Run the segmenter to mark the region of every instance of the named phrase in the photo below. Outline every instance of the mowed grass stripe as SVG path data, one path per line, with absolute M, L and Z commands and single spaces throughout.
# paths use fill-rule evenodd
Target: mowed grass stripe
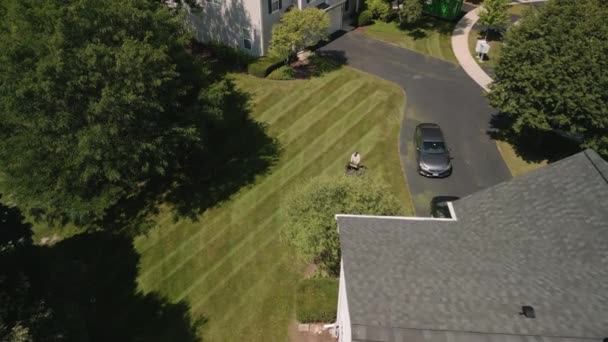
M 167 249 L 160 251 L 163 255 L 153 264 L 146 267 L 144 271 L 139 274 L 142 281 L 152 273 L 159 270 L 163 265 L 167 264 L 171 265 L 171 269 L 175 268 L 175 263 L 170 259 L 179 257 L 192 258 L 192 252 L 186 248 L 198 242 L 199 244 L 193 247 L 199 250 L 203 248 L 217 239 L 222 237 L 227 233 L 227 229 L 216 229 L 216 225 L 220 224 L 225 227 L 229 227 L 229 225 L 233 220 L 250 215 L 255 208 L 248 212 L 241 212 L 240 216 L 235 218 L 230 216 L 235 213 L 231 208 L 239 203 L 236 200 L 232 205 L 222 208 L 226 209 L 221 212 L 207 224 L 203 226 L 203 222 L 193 222 L 190 226 L 194 232 L 190 234 L 188 238 L 181 240 L 181 243 L 171 246 L 168 253 L 164 253 Z M 204 236 L 200 236 L 207 232 L 211 232 L 216 233 L 209 239 L 205 239 L 201 242 L 196 239 L 207 238 Z M 249 223 L 256 224 L 265 224 L 270 218 L 266 217 L 261 221 L 253 220 Z M 181 251 L 189 255 L 184 256 L 180 256 Z M 167 269 L 162 269 L 163 274 Z M 247 233 L 245 230 L 239 233 Z M 147 257 L 147 253 L 141 256 Z M 185 224 L 188 222 L 184 220 L 183 223 Z
M 260 233 L 264 228 L 268 226 L 269 222 L 274 219 L 277 213 L 276 212 L 259 222 L 250 222 L 250 225 L 258 228 L 251 230 L 238 229 L 239 226 L 227 222 L 223 223 L 224 229 L 216 229 L 218 233 L 214 236 L 213 241 L 205 241 L 199 246 L 195 246 L 195 251 L 189 251 L 188 255 L 182 260 L 173 264 L 169 270 L 164 270 L 159 275 L 159 272 L 153 273 L 148 273 L 146 277 L 140 279 L 141 282 L 152 281 L 157 284 L 172 281 L 173 275 L 181 269 L 188 268 L 192 269 L 196 265 L 191 265 L 203 260 L 201 254 L 209 250 L 220 250 L 224 252 L 219 257 L 226 258 L 235 253 L 241 245 L 251 240 L 255 235 Z M 240 241 L 242 244 L 230 245 L 231 241 Z M 235 230 L 238 231 L 234 234 L 229 234 Z M 205 275 L 197 273 L 199 277 Z M 218 239 L 223 236 L 225 239 Z M 151 276 L 156 274 L 156 278 Z M 172 265 L 167 262 L 166 264 Z
M 247 80 L 241 77 L 241 85 L 245 85 L 245 90 L 251 94 L 256 95 L 253 101 L 254 104 L 260 108 L 264 108 L 264 111 L 259 113 L 253 113 L 258 115 L 256 118 L 261 121 L 266 121 L 265 115 L 273 113 L 279 108 L 284 108 L 293 104 L 288 97 L 293 96 L 292 89 L 297 89 L 301 95 L 309 92 L 318 90 L 319 85 L 331 86 L 328 84 L 338 78 L 344 78 L 346 75 L 335 73 L 322 80 L 316 79 L 308 81 L 297 80 L 291 81 L 264 81 L 271 85 L 267 87 L 251 86 L 247 87 L 247 85 L 255 84 L 258 80 L 251 79 Z M 287 96 L 280 96 L 284 94 Z M 270 83 L 275 83 L 274 85 Z
M 163 261 L 163 263 L 169 263 L 171 266 L 170 270 L 171 269 L 168 273 L 164 269 L 163 276 L 159 279 L 155 279 L 158 281 L 163 281 L 167 279 L 173 274 L 179 270 L 179 269 L 185 265 L 188 260 L 196 256 L 207 244 L 203 244 L 198 248 L 194 254 L 191 253 L 189 257 L 187 259 L 180 263 L 176 265 L 167 261 Z M 223 235 L 223 234 L 218 233 L 207 243 L 212 243 L 216 238 Z M 150 273 L 147 273 L 142 276 L 143 278 L 147 277 Z M 179 249 L 183 248 L 183 246 L 180 246 Z M 381 97 L 377 97 L 377 98 L 382 99 Z M 225 230 L 220 230 L 223 231 Z
M 264 113 L 253 113 L 258 115 L 257 119 L 266 123 L 265 115 L 269 115 L 278 111 L 278 109 L 289 107 L 294 105 L 290 97 L 294 95 L 293 89 L 297 89 L 300 95 L 318 91 L 321 86 L 324 89 L 331 86 L 331 82 L 336 79 L 343 79 L 348 78 L 343 75 L 337 73 L 333 73 L 326 78 L 322 79 L 313 79 L 309 81 L 298 80 L 290 81 L 267 81 L 269 84 L 274 83 L 279 86 L 261 87 L 247 87 L 248 93 L 256 95 L 251 103 L 264 109 Z M 253 80 L 247 80 L 241 79 L 242 83 L 248 84 Z M 307 100 L 298 95 L 298 99 Z M 257 80 L 252 81 L 257 83 Z
M 282 268 L 289 267 L 289 261 L 291 258 L 289 253 L 282 253 L 268 268 L 269 271 L 264 276 L 255 278 L 252 283 L 247 283 L 247 288 L 245 292 L 237 292 L 230 288 L 223 288 L 226 296 L 223 298 L 236 296 L 238 301 L 232 304 L 228 310 L 221 317 L 217 317 L 214 322 L 215 328 L 219 330 L 234 326 L 236 315 L 250 314 L 254 315 L 259 311 L 263 304 L 267 301 L 264 296 L 257 295 L 260 293 L 267 293 L 271 294 L 272 288 L 269 284 L 275 283 L 274 278 L 280 278 L 281 272 L 277 272 Z M 204 307 L 200 306 L 190 312 L 196 314 L 205 314 Z M 217 305 L 222 305 L 223 300 L 217 300 Z M 250 305 L 254 303 L 257 305 Z
M 171 258 L 180 257 L 179 253 L 183 252 L 187 246 L 193 243 L 197 239 L 205 238 L 201 235 L 211 232 L 209 228 L 219 222 L 225 222 L 229 215 L 229 211 L 225 210 L 210 219 L 211 222 L 203 224 L 204 220 L 197 222 L 189 222 L 189 220 L 181 220 L 177 224 L 167 227 L 167 233 L 161 237 L 153 239 L 154 243 L 141 249 L 140 267 L 143 271 L 139 273 L 139 278 L 145 278 L 151 273 L 155 272 L 167 264 Z M 175 231 L 182 231 L 186 232 L 188 237 L 183 239 L 175 238 Z M 151 259 L 150 255 L 159 253 L 162 254 L 161 259 Z M 210 237 L 213 241 L 221 231 L 215 231 L 215 234 Z M 170 212 L 164 215 L 171 215 Z M 177 243 L 167 243 L 175 241 Z M 165 238 L 171 237 L 170 240 Z
M 270 132 L 272 133 L 276 132 L 280 135 L 286 132 L 286 130 L 298 121 L 301 121 L 309 118 L 312 113 L 318 115 L 321 113 L 328 113 L 334 105 L 334 102 L 336 98 L 341 101 L 354 94 L 356 90 L 363 86 L 366 82 L 363 80 L 356 79 L 347 81 L 340 80 L 340 84 L 329 94 L 320 93 L 313 106 L 301 106 L 294 108 L 290 111 L 282 112 L 277 119 L 273 119 L 273 123 Z
M 297 121 L 293 121 L 289 126 L 284 128 L 279 135 L 279 139 L 287 145 L 291 145 L 292 141 L 305 136 L 314 127 L 316 134 L 323 134 L 325 131 L 325 126 L 332 120 L 338 119 L 344 117 L 350 112 L 354 112 L 357 105 L 365 102 L 352 99 L 356 93 L 369 93 L 373 91 L 373 86 L 368 82 L 360 82 L 356 86 L 349 82 L 349 91 L 343 94 L 332 94 L 331 98 L 329 97 L 324 111 L 313 108 L 304 115 L 301 115 Z
M 282 99 L 280 99 L 269 108 L 265 110 L 263 114 L 257 119 L 267 123 L 272 124 L 282 116 L 300 106 L 308 106 L 312 103 L 316 103 L 315 99 L 324 94 L 329 93 L 340 84 L 344 82 L 344 75 L 339 75 L 330 78 L 324 82 L 320 83 L 319 87 L 313 89 L 313 91 L 302 91 L 295 94 L 294 93 L 290 93 Z M 295 83 L 299 81 L 291 81 Z
M 279 168 L 260 185 L 259 191 L 265 192 L 265 187 L 270 187 L 274 185 L 278 185 L 278 187 L 282 187 L 293 178 L 302 175 L 302 171 L 297 170 L 315 163 L 317 158 L 326 153 L 351 129 L 367 117 L 365 116 L 372 112 L 375 105 L 371 102 L 366 111 L 357 112 L 355 117 L 346 117 L 332 125 L 332 129 L 328 130 L 328 134 L 318 135 L 308 144 L 306 148 L 298 152 Z M 248 196 L 250 201 L 257 201 L 255 192 L 250 192 L 244 196 Z M 278 178 L 279 184 L 275 184 L 275 178 Z M 336 134 L 335 131 L 341 131 L 341 134 Z M 349 156 L 342 156 L 343 159 Z
M 301 167 L 303 163 L 311 163 L 315 161 L 308 158 L 308 162 L 303 162 L 299 156 L 303 154 L 307 154 L 311 151 L 315 152 L 314 157 L 327 151 L 335 141 L 340 139 L 341 135 L 337 135 L 332 131 L 337 130 L 347 131 L 358 123 L 360 119 L 364 119 L 367 114 L 370 114 L 377 105 L 375 102 L 370 102 L 352 117 L 345 117 L 331 125 L 331 134 L 324 134 L 316 135 L 314 139 L 307 144 L 307 147 L 297 152 L 296 155 L 282 162 L 273 170 L 272 174 L 264 178 L 259 184 L 255 186 L 255 191 L 249 191 L 237 200 L 240 207 L 247 202 L 254 204 L 258 204 L 266 199 L 264 198 L 256 197 L 258 192 L 273 194 L 271 190 L 266 191 L 265 187 L 280 188 L 293 178 L 299 176 L 298 172 L 293 170 Z M 290 150 L 289 146 L 286 146 L 286 150 Z M 281 183 L 276 183 L 278 178 Z
M 181 301 L 191 293 L 195 288 L 201 284 L 208 275 L 215 271 L 225 263 L 244 246 L 248 243 L 252 241 L 254 237 L 258 237 L 254 234 L 250 234 L 245 238 L 238 242 L 235 246 L 231 248 L 229 252 L 221 258 L 221 259 L 214 263 L 213 267 L 208 270 L 197 277 L 195 281 L 183 291 L 178 295 L 176 297 L 176 301 Z M 274 234 L 270 234 L 270 238 L 266 239 L 262 244 L 256 244 L 258 251 L 262 249 L 269 244 L 272 240 L 278 237 Z M 241 262 L 246 262 L 246 260 L 250 260 L 255 254 L 250 254 L 247 258 L 241 259 L 237 259 Z M 270 225 L 263 225 L 258 227 L 257 231 L 261 231 L 267 228 Z
M 200 223 L 209 220 L 213 222 L 224 219 L 227 215 L 227 213 L 222 206 L 222 208 L 212 208 L 205 212 L 201 217 L 194 221 L 188 218 L 177 219 L 177 221 L 165 226 L 155 226 L 153 235 L 149 235 L 144 238 L 137 238 L 137 246 L 141 253 L 145 253 L 149 250 L 159 247 L 157 243 L 163 243 L 166 238 L 170 236 L 174 237 L 175 231 L 182 230 L 186 227 L 190 226 L 194 223 Z M 169 219 L 175 219 L 173 214 L 169 209 L 165 212 L 161 212 L 157 217 L 165 221 Z M 190 238 L 189 232 L 186 232 Z
M 222 259 L 220 263 L 226 262 L 228 257 L 235 255 L 245 242 L 254 237 L 261 237 L 260 232 L 266 224 L 265 224 L 257 230 L 250 231 L 242 236 L 242 243 L 237 245 L 230 249 L 226 255 Z M 176 273 L 179 269 L 184 267 L 189 261 L 197 257 L 198 253 L 203 252 L 204 246 L 192 254 L 182 263 L 176 265 L 169 275 L 164 275 L 159 279 L 154 279 L 157 282 L 171 281 L 170 276 Z M 330 153 L 329 149 L 332 149 L 333 144 L 324 144 L 327 148 L 326 150 L 316 151 L 319 152 L 316 156 L 323 157 L 331 156 L 331 158 L 335 158 L 337 154 L 343 154 L 347 152 L 347 149 L 343 150 L 333 151 L 336 153 Z M 199 275 L 199 280 L 193 280 L 194 282 L 189 289 L 185 290 L 188 292 L 191 291 L 193 286 L 199 282 L 200 278 L 206 277 L 208 272 Z M 361 112 L 362 114 L 360 120 L 352 122 L 352 126 L 359 124 L 360 121 L 365 119 L 368 112 Z M 365 126 L 372 127 L 378 123 L 375 121 L 369 120 L 369 124 Z M 341 138 L 343 135 L 332 134 L 331 137 L 337 140 Z M 311 160 L 307 165 L 314 166 L 316 158 Z M 309 167 L 303 167 L 299 164 L 298 168 L 302 168 L 305 171 L 310 171 Z M 346 127 L 347 129 L 341 132 L 347 132 L 352 131 Z M 220 266 L 216 264 L 212 271 Z M 293 177 L 298 177 L 300 174 L 294 174 Z M 274 214 L 269 218 L 273 218 L 276 213 L 274 210 Z M 273 191 L 269 194 L 272 195 Z M 183 298 L 181 295 L 179 298 Z
M 277 268 L 290 259 L 290 253 L 283 253 L 278 259 L 274 258 L 272 264 L 267 268 L 268 272 L 262 277 L 256 277 L 253 281 L 253 283 L 243 282 L 233 283 L 240 284 L 245 284 L 246 288 L 244 292 L 233 291 L 235 290 L 222 285 L 222 287 L 229 296 L 238 294 L 239 300 L 231 306 L 231 308 L 219 319 L 218 323 L 227 322 L 231 320 L 233 315 L 239 312 L 241 308 L 245 305 L 248 300 L 255 296 L 253 294 L 263 286 L 267 288 L 268 282 L 267 281 Z M 205 296 L 198 300 L 196 304 L 192 305 L 191 310 L 192 313 L 205 312 L 202 309 L 202 305 L 206 303 L 210 299 L 214 293 L 205 293 Z M 211 290 L 210 292 L 215 292 L 219 287 L 217 285 L 215 290 Z
M 258 261 L 256 258 L 263 250 L 266 247 L 271 243 L 279 243 L 277 234 L 273 234 L 265 241 L 261 243 L 254 253 L 250 254 L 247 258 L 240 260 L 237 267 L 230 270 L 230 272 L 222 276 L 220 281 L 214 283 L 213 287 L 203 292 L 203 291 L 197 292 L 204 295 L 199 298 L 194 298 L 190 297 L 191 309 L 194 312 L 200 309 L 203 304 L 212 296 L 221 289 L 226 289 L 226 284 L 234 278 L 242 271 L 247 271 L 245 268 Z M 266 268 L 266 274 L 271 274 L 275 267 Z M 278 262 L 274 264 L 278 267 Z M 263 277 L 258 279 L 264 279 Z
M 143 281 L 153 272 L 160 269 L 164 265 L 169 264 L 172 269 L 171 274 L 175 273 L 175 267 L 181 267 L 182 263 L 177 266 L 168 260 L 173 257 L 181 251 L 187 251 L 190 255 L 187 259 L 194 257 L 190 250 L 185 250 L 185 245 L 191 243 L 194 237 L 197 237 L 205 231 L 202 229 L 193 235 L 188 239 L 184 240 L 184 243 L 176 247 L 169 253 L 165 255 L 158 264 L 151 267 L 146 271 L 140 275 L 140 279 Z M 326 135 L 321 134 L 311 143 L 309 145 L 308 149 L 315 150 L 321 153 L 326 150 L 319 150 L 317 145 L 329 147 L 332 145 L 324 142 L 318 142 Z M 361 111 L 359 116 L 353 118 L 344 116 L 342 119 L 364 119 L 366 114 L 371 112 L 372 108 L 376 108 L 375 102 L 370 102 L 365 111 Z M 345 132 L 351 127 L 359 123 L 359 121 L 351 121 L 351 126 L 344 126 L 342 121 L 336 121 L 329 129 L 336 127 L 346 128 Z M 211 239 L 210 243 L 222 235 L 223 229 L 218 229 L 216 234 Z M 275 182 L 274 177 L 271 176 L 262 183 L 271 184 Z M 282 168 L 279 168 L 273 175 L 280 175 Z M 373 96 L 379 103 L 382 97 L 378 96 Z M 201 251 L 207 244 L 203 244 L 197 251 Z M 215 225 L 212 223 L 208 226 L 208 230 L 214 230 L 210 229 Z M 330 136 L 334 138 L 338 138 L 340 137 L 332 133 Z M 224 224 L 226 223 L 215 219 L 214 223 L 219 222 Z M 299 176 L 298 174 L 292 174 L 293 178 Z M 298 153 L 304 153 L 307 149 L 302 150 Z M 249 214 L 248 211 L 247 213 L 243 213 L 245 216 Z M 165 273 L 166 269 L 162 269 L 163 273 Z M 300 164 L 295 167 L 300 167 Z M 165 279 L 169 277 L 162 277 Z M 271 195 L 272 191 L 268 194 Z M 286 182 L 290 180 L 290 177 Z M 284 167 L 288 165 L 283 165 Z
M 185 247 L 181 245 L 175 248 L 171 248 L 169 253 L 167 253 L 165 259 L 167 259 L 173 256 L 180 251 Z M 153 269 L 149 270 L 141 275 L 145 278 L 150 271 L 151 273 L 154 269 L 162 267 L 161 265 L 152 266 Z M 191 242 L 195 236 L 198 236 L 203 231 L 199 231 L 199 232 L 184 241 L 187 243 Z M 346 113 L 340 113 L 336 108 L 332 108 L 331 113 L 348 114 Z M 352 92 L 353 92 L 362 88 L 356 87 L 358 88 L 352 88 Z M 345 101 L 349 98 L 345 95 L 342 100 Z M 330 118 L 326 115 L 321 115 L 322 118 Z M 335 107 L 338 107 L 343 103 L 341 102 Z M 358 104 L 365 103 L 365 101 L 360 101 L 361 102 Z M 322 132 L 316 131 L 320 134 Z M 370 85 L 367 82 L 366 85 Z M 306 133 L 305 131 L 301 133 Z M 214 221 L 219 221 L 218 219 Z M 218 236 L 213 236 L 216 237 Z
M 291 141 L 290 142 L 291 149 L 287 150 L 285 153 L 287 157 L 293 157 L 290 153 L 302 150 L 311 143 L 309 136 L 314 132 L 323 132 L 323 134 L 334 134 L 334 132 L 346 128 L 348 121 L 355 120 L 363 117 L 361 116 L 371 116 L 372 121 L 374 118 L 372 115 L 374 111 L 381 104 L 382 98 L 378 92 L 371 92 L 370 95 L 374 97 L 374 100 L 363 100 L 352 103 L 353 107 L 351 108 L 340 108 L 327 115 L 321 120 L 308 127 L 308 134 L 302 134 L 297 138 Z M 343 159 L 349 156 L 345 156 L 340 160 L 344 161 Z M 318 139 L 323 138 L 319 134 Z
M 234 76 L 237 86 L 253 95 L 253 117 L 277 124 L 282 119 L 290 133 L 282 135 L 280 130 L 275 131 L 283 148 L 278 164 L 216 209 L 208 210 L 197 223 L 185 220 L 170 225 L 168 220 L 162 224 L 170 227 L 170 234 L 160 230 L 147 240 L 137 241 L 138 252 L 147 247 L 141 269 L 142 275 L 160 262 L 145 278 L 146 288 L 159 292 L 173 302 L 183 299 L 190 306 L 193 319 L 210 318 L 200 329 L 202 337 L 210 341 L 238 340 L 257 341 L 284 341 L 288 339 L 287 328 L 293 311 L 295 290 L 303 265 L 295 259 L 289 247 L 277 240 L 282 225 L 281 216 L 277 215 L 281 198 L 290 188 L 316 175 L 335 169 L 334 174 L 340 174 L 352 148 L 363 142 L 371 152 L 385 150 L 387 139 L 382 138 L 388 117 L 377 111 L 393 110 L 398 118 L 402 113 L 395 109 L 403 103 L 399 87 L 344 67 L 326 76 L 309 81 L 287 82 L 270 82 L 241 75 Z M 348 88 L 363 80 L 364 86 L 353 92 L 352 101 L 341 107 L 336 107 L 334 102 L 327 102 L 327 106 L 317 106 L 320 99 L 311 95 L 330 82 L 340 81 L 327 88 L 324 95 L 338 100 L 337 94 L 345 94 L 338 87 Z M 289 121 L 273 99 L 273 94 L 290 104 L 303 97 L 308 99 L 297 106 Z M 396 153 L 383 161 L 383 167 L 400 170 L 399 157 Z M 373 95 L 357 96 L 362 91 L 368 93 L 370 88 L 377 91 Z M 316 105 L 320 113 L 309 111 Z M 269 219 L 266 225 L 259 224 Z
M 177 272 L 188 264 L 188 262 L 196 257 L 207 247 L 211 245 L 221 237 L 225 237 L 229 229 L 218 229 L 216 234 L 210 239 L 205 241 L 195 248 L 194 251 L 189 251 L 188 256 L 186 256 L 180 261 L 175 263 L 171 263 L 164 258 L 162 264 L 169 264 L 170 268 L 163 271 L 161 276 L 155 279 L 156 282 L 163 282 L 168 280 Z M 242 230 L 239 232 L 243 235 L 230 236 L 230 238 L 235 240 L 244 239 L 241 241 L 246 241 L 246 239 L 250 238 L 252 234 L 259 233 L 276 214 L 270 217 L 269 217 L 263 222 L 259 226 L 255 231 L 247 232 Z M 149 272 L 141 276 L 142 280 L 144 280 L 153 273 Z M 183 248 L 182 244 L 177 248 Z M 231 248 L 230 252 L 232 252 Z

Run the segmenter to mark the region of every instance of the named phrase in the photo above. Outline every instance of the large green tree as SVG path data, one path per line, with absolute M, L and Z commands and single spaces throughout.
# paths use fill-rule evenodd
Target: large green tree
M 492 105 L 498 108 L 513 122 L 512 128 L 515 134 L 548 131 L 560 131 L 582 138 L 581 147 L 595 149 L 604 156 L 608 156 L 608 22 L 608 6 L 600 0 L 554 0 L 524 18 L 519 25 L 512 28 L 506 36 L 501 58 L 496 69 L 496 77 L 489 98 Z
M 270 47 L 270 54 L 276 57 L 287 61 L 297 53 L 307 47 L 311 46 L 326 38 L 330 22 L 327 13 L 315 7 L 310 7 L 303 10 L 296 9 L 292 9 L 282 15 L 280 22 L 273 26 Z
M 84 225 L 102 219 L 109 208 L 117 206 L 121 199 L 138 196 L 144 187 L 157 177 L 163 177 L 178 169 L 183 158 L 205 148 L 205 130 L 222 118 L 222 93 L 229 84 L 212 85 L 205 68 L 186 50 L 192 35 L 183 17 L 160 1 L 138 0 L 5 0 L 0 3 L 0 190 L 5 195 L 5 199 L 28 212 L 50 220 L 58 219 Z
M 298 254 L 306 260 L 318 264 L 323 272 L 333 276 L 339 275 L 340 257 L 340 249 L 335 214 L 397 215 L 402 212 L 402 207 L 390 191 L 372 177 L 341 176 L 334 178 L 324 178 L 316 179 L 299 188 L 295 189 L 282 200 L 281 213 L 284 217 L 285 221 L 283 236 L 295 247 Z

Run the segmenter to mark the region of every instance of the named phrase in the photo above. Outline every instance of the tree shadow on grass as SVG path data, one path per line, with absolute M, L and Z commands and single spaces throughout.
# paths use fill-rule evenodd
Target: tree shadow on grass
M 415 40 L 423 39 L 427 37 L 427 36 L 426 32 L 418 28 L 411 30 L 406 33 Z
M 164 176 L 153 179 L 142 185 L 136 196 L 125 197 L 106 212 L 105 219 L 98 225 L 108 230 L 134 236 L 146 232 L 155 225 L 153 218 L 161 204 L 166 204 L 176 219 L 185 218 L 194 219 L 207 209 L 228 199 L 242 188 L 254 182 L 257 177 L 266 173 L 277 162 L 280 152 L 280 146 L 277 140 L 267 135 L 265 125 L 250 118 L 250 96 L 236 89 L 232 81 L 228 81 L 227 94 L 222 99 L 221 112 L 213 112 L 213 118 L 207 122 L 204 130 L 206 134 L 202 142 L 203 148 L 183 148 L 193 151 L 187 154 L 176 152 L 177 168 Z
M 552 131 L 537 131 L 529 130 L 518 133 L 513 130 L 513 120 L 506 115 L 500 113 L 493 116 L 490 123 L 491 129 L 486 133 L 493 139 L 507 142 L 512 146 L 516 154 L 524 160 L 528 162 L 538 163 L 544 161 L 551 163 L 557 161 L 581 151 L 579 144 L 571 139 Z
M 309 57 L 304 61 L 297 61 L 291 64 L 298 79 L 307 79 L 313 77 L 320 77 L 326 74 L 337 70 L 347 63 L 347 59 L 344 51 L 334 50 L 317 50 L 313 55 Z
M 257 177 L 266 173 L 278 160 L 280 149 L 277 140 L 266 135 L 266 125 L 247 118 L 234 127 L 234 131 L 223 134 L 219 132 L 211 139 L 216 147 L 212 153 L 202 153 L 195 155 L 190 155 L 186 161 L 185 166 L 174 178 L 174 182 L 170 190 L 165 194 L 164 201 L 173 207 L 173 214 L 178 218 L 186 217 L 194 219 L 207 209 L 228 199 L 240 189 L 254 182 Z
M 205 321 L 200 319 L 196 322 L 190 317 L 188 305 L 183 302 L 171 303 L 155 294 L 142 294 L 137 288 L 136 279 L 139 257 L 134 250 L 130 239 L 106 233 L 87 233 L 68 238 L 51 247 L 42 248 L 40 256 L 44 263 L 44 276 L 48 299 L 58 319 L 67 323 L 68 335 L 79 341 L 198 341 L 197 330 Z
M 130 239 L 108 233 L 85 233 L 68 238 L 52 246 L 36 246 L 31 244 L 31 226 L 22 223 L 22 217 L 6 220 L 7 207 L 2 207 L 3 218 L 0 224 L 0 247 L 22 240 L 12 253 L 0 253 L 0 258 L 4 276 L 0 280 L 0 297 L 9 290 L 10 296 L 3 298 L 3 310 L 10 309 L 8 319 L 1 317 L 9 326 L 26 323 L 34 340 L 55 341 L 150 341 L 154 342 L 169 341 L 200 341 L 197 331 L 206 323 L 205 319 L 194 320 L 190 315 L 188 305 L 183 302 L 173 303 L 155 294 L 143 294 L 137 288 L 136 278 L 139 259 Z M 44 305 L 44 309 L 24 313 L 23 310 Z M 14 290 L 3 285 L 20 283 L 21 287 Z M 11 233 L 7 234 L 9 229 L 20 234 Z
M 456 24 L 460 18 L 460 17 L 451 21 L 425 15 L 417 22 L 413 24 L 398 24 L 399 29 L 407 33 L 407 35 L 411 37 L 415 40 L 423 39 L 428 37 L 428 32 L 436 32 L 443 35 L 451 35 L 455 28 Z

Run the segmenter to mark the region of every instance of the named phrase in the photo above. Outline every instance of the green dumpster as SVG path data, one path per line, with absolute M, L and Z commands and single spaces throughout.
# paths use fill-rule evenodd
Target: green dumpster
M 451 20 L 458 18 L 461 12 L 462 5 L 464 0 L 423 0 L 424 2 L 423 12 L 429 15 Z

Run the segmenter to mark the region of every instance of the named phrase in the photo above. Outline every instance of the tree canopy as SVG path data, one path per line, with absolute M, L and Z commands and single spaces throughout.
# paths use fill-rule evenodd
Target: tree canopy
M 489 95 L 490 102 L 511 120 L 514 134 L 549 131 L 561 131 L 573 136 L 582 137 L 581 147 L 594 149 L 604 156 L 608 156 L 608 60 L 608 7 L 599 0 L 555 0 L 542 7 L 535 13 L 530 13 L 507 33 L 502 54 L 496 69 L 496 76 Z
M 292 9 L 283 14 L 279 22 L 273 26 L 270 47 L 270 54 L 280 59 L 287 60 L 303 49 L 313 45 L 326 38 L 329 27 L 329 18 L 326 12 L 314 7 L 310 7 L 303 10 L 296 9 Z
M 496 31 L 500 31 L 505 29 L 509 23 L 509 16 L 507 10 L 510 5 L 510 0 L 485 0 L 481 6 L 481 10 L 479 14 L 479 24 L 487 28 L 486 33 L 486 38 L 488 35 L 488 31 L 492 30 Z
M 215 84 L 202 63 L 191 55 L 187 49 L 192 35 L 183 17 L 160 1 L 136 0 L 131 1 L 109 0 L 8 0 L 0 2 L 0 149 L 0 191 L 7 201 L 40 218 L 85 224 L 103 219 L 109 208 L 117 206 L 120 200 L 140 195 L 147 184 L 180 168 L 184 160 L 207 146 L 206 132 L 212 127 L 220 126 L 225 114 L 226 97 L 233 86 L 225 81 Z
M 393 14 L 392 8 L 389 2 L 385 0 L 365 0 L 365 7 L 372 12 L 373 18 L 380 20 L 384 22 L 388 22 Z
M 413 24 L 417 22 L 422 18 L 423 14 L 423 5 L 422 0 L 404 0 L 399 10 L 399 17 L 401 25 L 409 25 Z
M 326 178 L 316 179 L 288 194 L 282 201 L 281 212 L 285 219 L 283 235 L 296 249 L 299 255 L 308 261 L 314 262 L 320 266 L 321 270 L 331 275 L 339 275 L 340 255 L 339 240 L 335 215 L 344 214 L 396 215 L 402 212 L 402 207 L 397 199 L 386 188 L 369 176 L 359 177 L 340 176 L 335 178 Z

